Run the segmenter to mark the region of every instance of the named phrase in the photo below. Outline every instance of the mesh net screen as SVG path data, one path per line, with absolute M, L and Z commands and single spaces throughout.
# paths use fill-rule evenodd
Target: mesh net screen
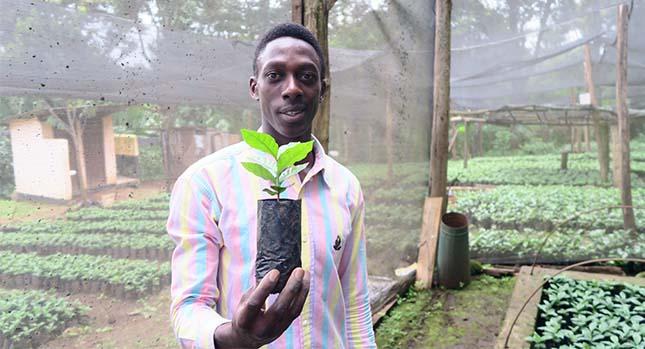
M 164 191 L 189 164 L 227 144 L 239 141 L 239 128 L 258 128 L 260 118 L 258 104 L 247 94 L 256 40 L 272 25 L 291 20 L 291 2 L 283 0 L 261 1 L 210 0 L 172 1 L 27 1 L 3 0 L 0 21 L 0 118 L 2 122 L 2 195 L 19 194 L 24 198 L 43 197 L 56 199 L 80 193 L 73 138 L 66 129 L 65 119 L 83 120 L 90 189 L 95 189 L 135 179 Z M 373 275 L 391 275 L 395 269 L 416 261 L 424 198 L 428 187 L 434 51 L 434 1 L 338 1 L 329 13 L 329 34 L 331 81 L 330 154 L 357 174 L 365 193 L 369 272 Z M 620 193 L 612 181 L 611 166 L 608 180 L 600 179 L 594 129 L 590 126 L 558 127 L 509 123 L 506 127 L 471 122 L 468 128 L 456 123 L 451 130 L 450 193 L 449 209 L 466 213 L 470 219 L 470 256 L 487 263 L 529 263 L 548 234 L 539 261 L 559 264 L 594 257 L 642 256 L 645 245 L 641 223 L 636 234 L 623 229 L 621 210 L 601 208 L 620 204 Z M 615 107 L 617 4 L 630 4 L 628 59 L 628 100 L 630 109 L 645 109 L 645 3 L 641 1 L 570 0 L 516 1 L 489 0 L 459 1 L 452 3 L 451 102 L 453 110 L 493 109 L 511 105 L 567 106 L 579 103 L 579 94 L 586 91 L 583 65 L 585 44 L 590 46 L 593 77 L 601 107 Z M 644 205 L 645 142 L 642 119 L 634 119 L 632 126 L 632 192 L 634 205 Z M 165 237 L 164 195 L 139 203 L 116 203 L 123 208 L 157 213 L 131 215 L 132 225 Z M 109 224 L 124 217 L 90 212 L 77 215 L 83 220 L 102 219 Z M 135 153 L 122 150 L 118 144 L 129 144 L 124 134 L 137 135 Z M 24 247 L 49 252 L 61 252 L 61 248 L 33 242 Z M 561 170 L 562 149 L 569 149 L 567 170 Z M 116 144 L 116 171 L 108 158 L 112 144 Z M 645 219 L 642 208 L 636 210 L 637 225 Z M 169 251 L 168 241 L 150 250 Z M 57 179 L 69 184 L 69 190 L 61 192 Z M 33 233 L 34 226 L 20 226 L 24 234 Z M 123 258 L 119 253 L 105 249 L 112 258 Z M 3 222 L 15 229 L 18 223 L 10 219 Z M 89 233 L 100 233 L 105 229 L 98 225 Z M 570 142 L 588 135 L 589 142 Z M 160 251 L 157 261 L 168 261 Z

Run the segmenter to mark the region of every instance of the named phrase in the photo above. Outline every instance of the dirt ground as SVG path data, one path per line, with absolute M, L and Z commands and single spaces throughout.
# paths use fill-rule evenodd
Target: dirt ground
M 170 290 L 167 286 L 157 294 L 137 300 L 120 300 L 100 295 L 71 295 L 66 298 L 70 300 L 76 300 L 91 308 L 89 312 L 86 324 L 67 328 L 62 335 L 42 346 L 41 348 L 59 349 L 64 348 L 99 348 L 103 349 L 114 348 L 138 349 L 143 348 L 177 348 L 169 318 Z
M 170 290 L 167 286 L 157 294 L 137 300 L 120 300 L 101 295 L 79 294 L 60 294 L 67 299 L 78 301 L 90 308 L 86 322 L 80 325 L 68 328 L 62 335 L 40 347 L 53 349 L 66 348 L 134 348 L 177 348 L 172 331 L 169 318 Z M 140 200 L 166 191 L 165 181 L 143 182 L 136 187 L 117 188 L 91 194 L 91 200 L 99 202 L 106 207 L 116 202 L 128 200 Z M 0 217 L 0 224 L 12 224 L 21 222 L 64 217 L 65 212 L 73 208 L 75 204 L 48 204 L 32 201 L 36 209 L 23 216 L 12 216 Z

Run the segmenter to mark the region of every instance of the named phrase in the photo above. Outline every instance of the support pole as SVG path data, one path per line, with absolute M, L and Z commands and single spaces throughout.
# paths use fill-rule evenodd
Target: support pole
M 568 153 L 567 151 L 563 151 L 562 153 L 561 151 L 561 161 L 560 170 L 562 171 L 566 171 L 568 168 Z
M 477 125 L 478 144 L 477 146 L 478 150 L 477 153 L 479 157 L 484 156 L 483 143 L 483 124 L 482 122 L 478 122 Z
M 469 131 L 468 122 L 466 119 L 464 122 L 464 136 L 463 155 L 464 159 L 463 168 L 467 168 L 468 164 L 469 154 L 469 148 L 468 139 Z
M 609 132 L 607 123 L 601 120 L 598 112 L 595 109 L 592 113 L 592 117 L 597 147 L 597 154 L 600 176 L 602 181 L 608 181 L 609 163 Z M 599 104 L 593 80 L 593 69 L 591 57 L 591 53 L 589 44 L 585 44 L 584 49 L 584 73 L 587 90 L 590 96 L 591 105 L 595 108 L 599 106 Z
M 610 128 L 611 146 L 612 162 L 613 184 L 616 188 L 621 188 L 621 180 L 620 171 L 621 157 L 622 159 L 621 153 L 620 140 L 618 134 L 618 126 L 613 124 Z
M 386 123 L 385 138 L 387 157 L 387 177 L 388 181 L 393 181 L 393 162 L 394 154 L 393 147 L 394 149 L 393 134 L 393 127 L 394 119 L 391 104 L 391 94 L 389 88 L 386 94 L 385 109 Z
M 630 130 L 629 117 L 627 103 L 627 72 L 628 6 L 622 3 L 618 8 L 617 39 L 617 58 L 616 70 L 617 74 L 616 83 L 616 108 L 618 116 L 618 136 L 620 143 L 620 147 L 621 159 L 620 164 L 621 188 L 621 200 L 623 206 L 632 206 L 630 159 Z M 636 232 L 636 226 L 634 214 L 632 208 L 623 208 L 623 212 L 624 228 Z
M 450 56 L 451 14 L 452 0 L 436 0 L 435 5 L 435 40 L 434 83 L 433 100 L 434 98 L 430 162 L 430 196 L 444 198 L 444 208 L 447 201 L 446 195 L 447 177 L 448 143 L 450 96 Z

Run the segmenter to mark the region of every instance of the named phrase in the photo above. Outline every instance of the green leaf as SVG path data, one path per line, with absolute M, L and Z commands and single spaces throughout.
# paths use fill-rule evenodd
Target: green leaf
M 249 163 L 250 162 L 255 163 L 262 166 L 270 172 L 274 178 L 277 177 L 277 162 L 271 157 L 266 154 L 262 153 L 260 154 L 256 154 L 256 156 L 252 156 L 247 159 Z
M 241 131 L 243 139 L 249 146 L 253 148 L 269 154 L 275 158 L 277 158 L 278 149 L 278 145 L 275 140 L 271 135 L 246 129 L 242 129 Z
M 279 194 L 283 193 L 287 188 L 286 187 L 278 186 L 271 186 L 271 188 Z
M 308 163 L 298 165 L 294 166 L 288 168 L 281 173 L 278 181 L 281 183 L 285 181 L 288 178 L 298 173 L 307 167 Z
M 268 169 L 259 164 L 251 162 L 242 162 L 243 167 L 248 171 L 257 176 L 270 181 L 274 181 L 276 179 L 275 178 Z
M 313 145 L 313 141 L 303 143 L 299 143 L 295 145 L 289 146 L 282 152 L 278 158 L 278 173 L 281 173 L 282 171 L 290 166 L 292 166 L 297 162 L 302 160 L 312 151 Z
M 277 156 L 279 159 L 281 155 L 287 150 L 301 143 L 299 142 L 290 142 L 290 143 L 280 146 L 277 155 Z
M 263 190 L 263 191 L 271 195 L 271 196 L 275 196 L 279 193 L 275 191 L 267 188 L 266 188 L 264 189 Z

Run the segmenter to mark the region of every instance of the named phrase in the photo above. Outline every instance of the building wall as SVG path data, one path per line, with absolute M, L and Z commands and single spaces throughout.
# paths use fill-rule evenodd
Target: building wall
M 69 146 L 67 140 L 46 138 L 53 136 L 53 130 L 50 124 L 40 122 L 37 118 L 31 119 L 10 120 L 10 128 L 15 184 L 17 193 L 54 199 L 65 200 L 72 200 L 72 187 L 69 164 Z

